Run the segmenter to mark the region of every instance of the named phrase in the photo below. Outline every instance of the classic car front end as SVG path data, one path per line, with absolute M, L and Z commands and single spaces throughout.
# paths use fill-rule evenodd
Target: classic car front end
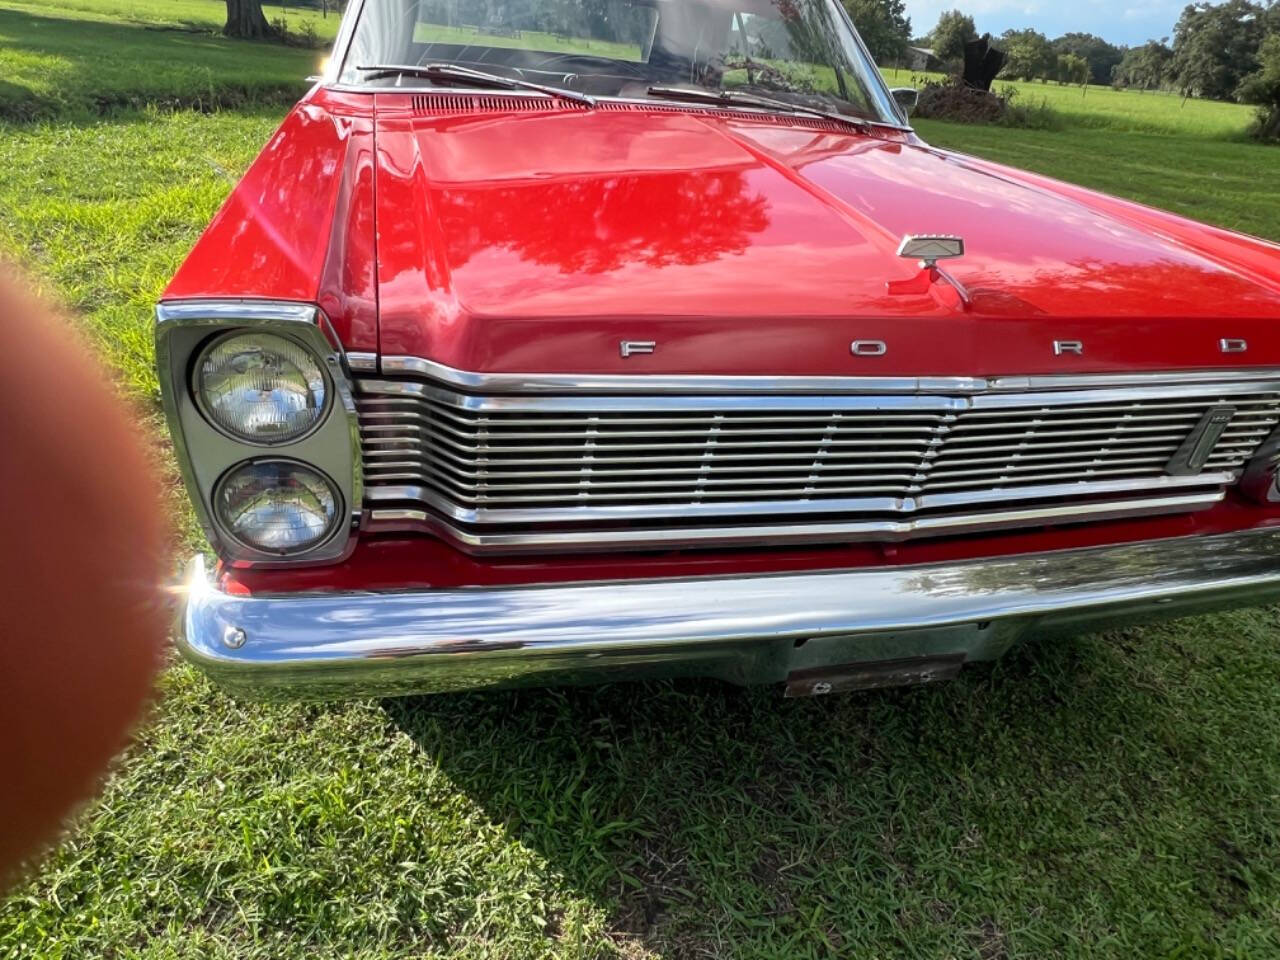
M 289 115 L 180 268 L 158 308 L 157 357 L 168 417 L 190 494 L 219 560 L 191 561 L 181 649 L 225 686 L 252 695 L 327 697 L 683 674 L 785 684 L 795 694 L 935 679 L 1000 654 L 1022 634 L 1054 635 L 1280 597 L 1280 247 L 927 145 L 913 133 L 838 4 L 827 0 L 603 0 L 574 14 L 546 2 L 515 4 L 497 24 L 465 1 L 353 2 L 326 76 Z

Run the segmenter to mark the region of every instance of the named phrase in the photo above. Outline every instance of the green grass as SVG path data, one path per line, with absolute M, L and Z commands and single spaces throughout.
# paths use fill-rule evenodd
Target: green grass
M 158 385 L 153 371 L 152 310 L 174 270 L 246 166 L 281 119 L 280 111 L 206 116 L 191 112 L 135 114 L 110 122 L 0 127 L 0 254 L 28 263 L 53 295 L 78 312 L 95 344 L 134 397 L 157 401 Z
M 205 109 L 291 102 L 306 89 L 306 76 L 317 71 L 322 52 L 274 45 L 238 42 L 205 33 L 151 30 L 139 25 L 89 20 L 81 17 L 40 15 L 31 7 L 16 8 L 0 2 L 0 118 L 23 120 L 80 117 L 150 104 Z
M 180 662 L 165 671 L 154 717 L 65 839 L 0 905 L 0 957 L 288 958 L 805 957 L 1274 957 L 1280 954 L 1280 612 L 1262 608 L 1050 643 L 1027 643 L 998 664 L 971 669 L 949 685 L 800 701 L 708 683 L 651 684 L 312 706 L 236 703 Z M 69 303 L 155 434 L 155 382 L 151 368 L 150 307 L 171 272 L 280 118 L 280 107 L 236 112 L 127 112 L 110 118 L 0 125 L 0 252 L 21 258 L 49 294 Z M 921 123 L 927 139 L 1280 239 L 1276 190 L 1252 190 L 1276 169 L 1277 151 L 1187 131 L 1179 137 L 1090 129 L 1054 133 Z M 145 60 L 170 34 L 122 27 L 112 37 Z M 214 96 L 239 84 L 244 47 L 224 46 Z M 187 512 L 176 508 L 185 551 L 200 546 Z M 30 54 L 27 34 L 0 56 Z
M 223 0 L 57 0 L 56 4 L 42 0 L 2 0 L 0 6 L 40 14 L 55 9 L 59 16 L 106 21 L 116 21 L 158 28 L 220 32 L 225 21 L 226 6 Z M 309 22 L 319 38 L 332 40 L 337 31 L 339 17 L 334 11 L 325 16 L 318 10 L 268 3 L 263 3 L 263 10 L 269 22 L 283 18 L 291 31 L 299 31 Z
M 1271 186 L 1280 172 L 1280 147 L 1246 141 L 1212 140 L 1194 133 L 1178 136 L 1079 128 L 1063 132 L 994 128 L 922 120 L 915 123 L 919 133 L 933 145 L 970 153 L 1139 201 L 1228 228 L 1280 241 L 1280 189 Z
M 1098 130 L 1163 134 L 1211 139 L 1244 138 L 1254 113 L 1254 108 L 1241 104 L 1195 99 L 1183 100 L 1179 97 L 1161 92 L 1145 92 L 1090 86 L 1082 92 L 1081 87 L 1035 82 L 1008 82 L 998 79 L 992 88 L 999 93 L 1010 87 L 1015 91 L 1015 102 L 1030 106 L 1046 103 L 1068 129 Z M 881 73 L 893 86 L 918 86 L 926 80 L 940 79 L 941 75 L 884 68 Z

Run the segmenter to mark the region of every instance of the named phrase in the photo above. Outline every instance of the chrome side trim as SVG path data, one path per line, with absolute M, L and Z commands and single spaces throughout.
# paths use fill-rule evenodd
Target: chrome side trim
M 499 393 L 562 393 L 709 394 L 713 393 L 774 394 L 911 394 L 1051 391 L 1107 387 L 1153 387 L 1214 383 L 1249 383 L 1280 379 L 1280 369 L 1224 369 L 1127 374 L 1029 375 L 985 377 L 741 376 L 638 374 L 489 373 L 461 370 L 432 360 L 410 356 L 395 355 L 380 357 L 383 376 L 423 376 L 463 390 Z
M 317 309 L 314 305 L 302 303 L 245 299 L 162 301 L 156 309 L 159 324 L 204 322 L 214 324 L 235 320 L 302 323 L 312 325 L 316 323 Z
M 256 565 L 295 565 L 334 560 L 346 552 L 350 530 L 359 522 L 364 494 L 362 451 L 352 383 L 347 374 L 341 344 L 326 316 L 315 305 L 292 302 L 252 300 L 186 300 L 161 302 L 156 308 L 155 349 L 162 401 L 183 479 L 202 529 L 220 554 L 233 562 Z M 189 386 L 188 373 L 191 358 L 213 334 L 237 328 L 269 331 L 297 340 L 312 351 L 324 369 L 335 396 L 323 421 L 300 438 L 270 446 L 271 455 L 298 460 L 315 466 L 337 484 L 342 501 L 347 507 L 347 518 L 337 533 L 310 551 L 285 558 L 248 550 L 223 534 L 208 505 L 219 477 L 235 464 L 263 457 L 265 447 L 238 441 L 214 427 L 199 410 Z
M 343 14 L 333 47 L 322 75 L 327 86 L 335 86 L 340 76 L 354 36 L 355 26 L 363 12 L 366 0 L 355 0 L 349 3 Z
M 667 547 L 674 542 L 699 547 L 740 547 L 826 543 L 850 541 L 898 541 L 921 535 L 952 535 L 997 531 L 1039 524 L 1057 524 L 1119 519 L 1186 512 L 1209 508 L 1225 499 L 1222 490 L 1156 498 L 1005 509 L 966 515 L 921 517 L 903 521 L 837 521 L 739 526 L 685 527 L 675 530 L 630 527 L 620 530 L 562 529 L 550 531 L 479 533 L 443 522 L 426 510 L 374 507 L 369 514 L 369 532 L 377 532 L 380 526 L 388 530 L 423 529 L 444 537 L 469 552 L 482 553 L 488 551 L 507 553 L 611 549 L 640 550 Z
M 971 660 L 994 659 L 1024 634 L 1058 635 L 1264 601 L 1280 596 L 1280 530 L 1269 529 L 923 565 L 785 574 L 585 583 L 518 587 L 242 596 L 219 591 L 198 556 L 188 567 L 179 650 L 231 691 L 258 697 L 325 699 L 658 675 L 711 675 L 739 683 L 781 682 L 794 670 L 920 656 L 956 655 Z
M 376 353 L 366 352 L 348 351 L 345 355 L 348 368 L 354 372 L 366 373 L 378 371 L 378 357 Z

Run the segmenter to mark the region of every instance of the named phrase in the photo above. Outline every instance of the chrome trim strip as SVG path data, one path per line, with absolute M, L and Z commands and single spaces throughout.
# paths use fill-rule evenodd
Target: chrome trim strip
M 740 410 L 865 410 L 880 409 L 954 413 L 971 409 L 995 409 L 1204 396 L 1206 386 L 1212 386 L 1217 394 L 1228 395 L 1280 390 L 1280 371 L 1269 371 L 1262 375 L 1237 377 L 1227 381 L 1187 379 L 1167 382 L 1135 381 L 1129 385 L 1071 384 L 1057 379 L 1015 392 L 1008 381 L 983 381 L 991 386 L 944 387 L 933 381 L 921 380 L 922 389 L 891 389 L 904 381 L 893 381 L 890 388 L 874 394 L 870 384 L 859 382 L 856 390 L 833 390 L 826 394 L 793 392 L 785 390 L 740 392 L 729 389 L 719 395 L 696 390 L 655 399 L 641 390 L 620 395 L 588 393 L 577 394 L 570 390 L 559 396 L 539 396 L 540 390 L 517 395 L 495 390 L 496 396 L 465 394 L 444 390 L 429 383 L 361 378 L 357 383 L 359 393 L 374 396 L 422 397 L 474 412 L 510 412 L 523 411 L 587 413 L 599 411 L 670 411 L 687 412 Z
M 424 502 L 453 521 L 469 524 L 563 523 L 595 521 L 629 521 L 664 519 L 696 520 L 717 517 L 762 517 L 845 513 L 850 511 L 913 514 L 922 511 L 1032 499 L 1050 499 L 1081 495 L 1081 483 L 1048 484 L 1004 489 L 995 498 L 989 489 L 947 494 L 932 494 L 913 498 L 869 497 L 846 499 L 760 501 L 665 505 L 633 505 L 533 508 L 466 508 L 416 484 L 370 483 L 365 498 L 372 504 L 409 501 Z M 1084 492 L 1090 495 L 1121 494 L 1146 491 L 1156 494 L 1185 488 L 1224 485 L 1235 480 L 1239 472 L 1220 472 L 1178 477 L 1162 476 L 1134 479 L 1090 482 Z M 667 541 L 684 541 L 696 528 L 682 527 L 663 532 Z M 917 521 L 891 521 L 887 527 L 909 533 Z M 1064 517 L 1074 510 L 1086 513 L 1094 504 L 1082 503 L 1060 508 Z M 861 523 L 854 521 L 845 528 L 857 532 Z M 1221 499 L 1221 490 L 1216 490 L 1214 500 Z
M 784 574 L 584 583 L 517 587 L 241 596 L 220 592 L 197 556 L 188 567 L 179 649 L 226 688 L 251 696 L 322 699 L 590 680 L 659 673 L 714 676 L 740 683 L 779 682 L 794 669 L 950 653 L 974 660 L 993 659 L 1026 633 L 1050 636 L 1264 601 L 1280 595 L 1280 530 L 1267 529 L 935 564 Z
M 327 63 L 323 74 L 326 85 L 337 89 L 336 82 L 340 76 L 354 36 L 355 26 L 363 12 L 366 0 L 357 0 L 348 4 L 344 13 Z
M 716 393 L 778 394 L 885 394 L 1031 392 L 1108 387 L 1155 387 L 1222 382 L 1237 383 L 1280 379 L 1280 369 L 1226 369 L 1126 374 L 1028 375 L 984 377 L 945 376 L 925 377 L 753 376 L 634 374 L 494 373 L 466 371 L 424 358 L 395 355 L 380 358 L 383 376 L 423 376 L 464 390 L 503 393 L 571 393 L 701 394 Z
M 945 413 L 963 409 L 969 405 L 965 398 L 928 394 L 887 394 L 868 399 L 860 396 L 835 395 L 820 397 L 809 395 L 753 395 L 694 393 L 668 396 L 656 401 L 653 397 L 635 394 L 619 395 L 576 394 L 570 391 L 558 396 L 501 393 L 493 396 L 459 393 L 420 381 L 392 381 L 363 378 L 357 381 L 358 392 L 369 396 L 421 397 L 470 411 L 482 413 L 528 411 L 586 414 L 598 411 L 654 411 L 717 412 L 729 410 L 810 410 L 832 404 L 835 410 L 877 408 Z M 386 358 L 382 365 L 386 373 Z
M 975 514 L 915 518 L 903 521 L 849 521 L 682 528 L 678 530 L 631 528 L 619 530 L 564 529 L 549 531 L 479 533 L 457 527 L 424 510 L 375 508 L 369 512 L 370 532 L 376 532 L 380 523 L 390 529 L 425 528 L 450 540 L 470 553 L 618 549 L 639 550 L 670 546 L 673 541 L 698 547 L 737 547 L 829 543 L 853 540 L 885 542 L 905 540 L 914 536 L 984 533 L 1031 525 L 1074 523 L 1195 511 L 1211 507 L 1225 499 L 1223 491 L 1158 498 L 997 510 Z
M 304 303 L 247 299 L 161 301 L 156 308 L 158 322 L 162 324 L 189 322 L 204 320 L 219 322 L 243 320 L 315 324 L 318 311 L 314 305 Z
M 891 127 L 906 132 L 913 132 L 909 119 L 899 107 L 886 81 L 869 49 L 856 27 L 851 15 L 842 2 L 837 2 L 835 6 L 858 47 L 863 59 L 863 66 L 868 67 L 870 75 L 867 79 L 876 90 L 870 91 L 874 94 L 878 90 L 880 97 L 880 108 L 883 115 L 897 117 L 902 122 L 897 124 L 886 121 L 872 122 L 879 126 Z
M 347 351 L 345 356 L 348 368 L 355 372 L 367 373 L 371 372 L 376 373 L 378 369 L 378 354 L 371 352 Z

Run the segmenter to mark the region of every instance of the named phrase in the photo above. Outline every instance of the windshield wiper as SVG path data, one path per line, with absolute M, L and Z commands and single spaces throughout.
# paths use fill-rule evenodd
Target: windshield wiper
M 449 63 L 435 62 L 417 65 L 381 64 L 356 66 L 357 70 L 367 73 L 366 79 L 372 80 L 396 76 L 407 76 L 420 77 L 430 80 L 468 82 L 478 86 L 505 89 L 521 89 L 539 92 L 561 99 L 591 107 L 595 107 L 595 99 L 587 94 L 525 80 L 507 77 Z
M 736 91 L 718 91 L 680 87 L 650 86 L 647 91 L 650 96 L 668 99 L 744 106 L 824 118 L 854 126 L 864 130 L 875 122 L 813 107 Z

